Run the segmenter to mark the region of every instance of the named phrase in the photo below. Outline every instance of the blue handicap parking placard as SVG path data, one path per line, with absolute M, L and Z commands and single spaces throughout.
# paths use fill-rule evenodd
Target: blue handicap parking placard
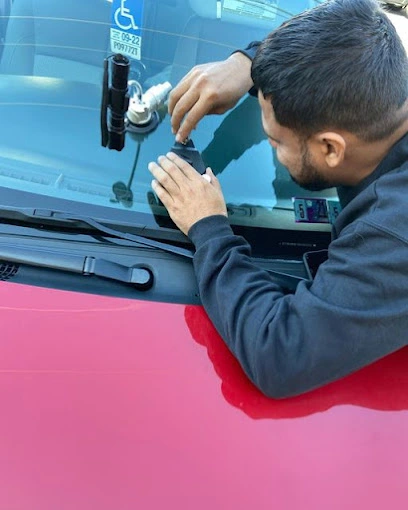
M 115 53 L 120 53 L 130 58 L 141 60 L 142 39 L 141 32 L 143 16 L 143 0 L 113 0 L 112 5 L 112 24 L 110 32 L 111 51 Z

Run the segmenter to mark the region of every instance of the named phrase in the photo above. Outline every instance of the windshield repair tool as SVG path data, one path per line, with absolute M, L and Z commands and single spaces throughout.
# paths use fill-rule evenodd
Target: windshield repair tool
M 164 104 L 167 99 L 169 94 L 172 89 L 172 85 L 168 82 L 161 84 L 155 85 L 150 88 L 144 93 L 140 84 L 136 81 L 129 81 L 129 88 L 133 88 L 137 90 L 131 97 L 127 114 L 127 130 L 132 133 L 137 133 L 144 134 L 149 133 L 156 129 L 160 121 L 160 117 L 158 111 Z
M 129 105 L 128 82 L 130 63 L 128 58 L 120 54 L 116 54 L 105 59 L 104 64 L 103 91 L 101 110 L 101 124 L 102 146 L 114 150 L 121 151 L 125 145 L 125 134 L 126 130 L 125 121 L 125 115 Z M 110 79 L 110 73 L 112 78 Z
M 175 142 L 174 146 L 172 147 L 171 151 L 180 157 L 192 166 L 195 170 L 201 174 L 205 174 L 206 170 L 206 166 L 204 162 L 200 152 L 196 148 L 192 140 L 188 138 L 183 143 Z
M 141 84 L 135 80 L 129 81 L 130 63 L 128 58 L 120 54 L 116 54 L 105 59 L 104 64 L 103 91 L 101 109 L 101 124 L 102 146 L 114 150 L 121 151 L 125 146 L 125 131 L 136 134 L 147 134 L 155 130 L 160 122 L 159 110 L 163 107 L 172 88 L 171 84 L 167 82 L 153 86 L 144 93 Z

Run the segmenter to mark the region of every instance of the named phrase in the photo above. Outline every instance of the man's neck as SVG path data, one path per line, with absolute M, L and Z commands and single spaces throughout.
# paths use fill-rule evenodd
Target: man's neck
M 404 135 L 408 133 L 408 118 L 392 135 L 383 140 L 372 143 L 371 142 L 354 144 L 350 151 L 350 156 L 346 162 L 349 170 L 351 172 L 349 185 L 357 185 L 372 173 L 386 156 L 392 148 Z

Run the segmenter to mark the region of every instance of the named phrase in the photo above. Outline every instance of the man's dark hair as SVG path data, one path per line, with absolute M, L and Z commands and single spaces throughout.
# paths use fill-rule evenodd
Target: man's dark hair
M 303 138 L 325 129 L 344 129 L 367 141 L 376 141 L 390 136 L 404 121 L 407 114 L 403 107 L 408 98 L 408 56 L 393 24 L 375 0 L 330 0 L 315 8 L 294 17 L 268 36 L 259 47 L 252 66 L 252 78 L 256 87 L 261 90 L 265 98 L 271 98 L 276 119 L 279 124 L 294 130 Z

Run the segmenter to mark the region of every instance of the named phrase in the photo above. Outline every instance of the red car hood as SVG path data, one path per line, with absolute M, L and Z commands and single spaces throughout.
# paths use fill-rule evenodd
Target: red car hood
M 4 283 L 0 284 L 2 333 L 0 341 L 0 509 L 32 510 L 237 509 L 384 509 L 405 509 L 408 492 L 408 350 L 401 351 L 344 380 L 304 396 L 283 401 L 268 400 L 251 385 L 211 325 L 202 308 L 103 297 Z

